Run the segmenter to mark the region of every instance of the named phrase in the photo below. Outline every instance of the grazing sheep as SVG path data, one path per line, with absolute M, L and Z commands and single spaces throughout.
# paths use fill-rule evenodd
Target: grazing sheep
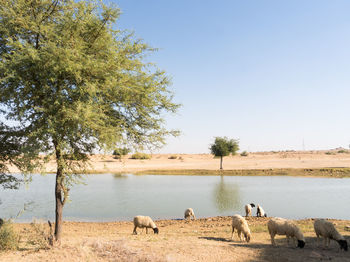
M 338 232 L 333 224 L 333 223 L 323 219 L 318 219 L 314 221 L 314 229 L 317 237 L 317 241 L 319 245 L 319 236 L 322 236 L 324 239 L 324 247 L 328 247 L 331 239 L 337 241 L 340 247 L 340 249 L 344 249 L 346 251 L 348 250 L 348 246 L 347 242 L 343 236 Z
M 136 236 L 137 232 L 136 231 L 137 227 L 142 228 L 146 228 L 146 234 L 148 234 L 148 228 L 152 228 L 154 232 L 154 234 L 158 234 L 159 232 L 159 230 L 156 225 L 153 221 L 149 216 L 135 216 L 133 221 L 134 223 L 134 227 L 133 234 L 135 234 Z
M 296 225 L 291 221 L 281 218 L 273 218 L 268 221 L 268 230 L 271 237 L 271 242 L 273 246 L 277 246 L 274 240 L 275 235 L 286 235 L 287 239 L 287 243 L 289 247 L 289 238 L 292 237 L 293 239 L 294 244 L 296 244 L 296 239 L 298 243 L 297 247 L 302 248 L 305 246 L 305 240 L 303 234 L 297 225 Z
M 192 208 L 189 208 L 185 210 L 184 214 L 184 218 L 187 219 L 187 218 L 191 219 L 192 216 L 195 221 L 196 218 L 194 212 Z
M 246 217 L 251 216 L 252 214 L 252 208 L 256 207 L 255 206 L 255 204 L 251 203 L 246 205 L 245 206 Z
M 263 209 L 260 205 L 257 205 L 257 215 L 255 216 L 260 217 L 267 217 L 267 215 Z
M 251 235 L 249 227 L 246 220 L 241 216 L 237 214 L 238 215 L 234 215 L 232 219 L 232 232 L 231 239 L 233 239 L 234 230 L 236 227 L 238 235 L 241 241 L 243 241 L 242 238 L 242 233 L 243 233 L 245 241 L 248 242 L 250 241 Z

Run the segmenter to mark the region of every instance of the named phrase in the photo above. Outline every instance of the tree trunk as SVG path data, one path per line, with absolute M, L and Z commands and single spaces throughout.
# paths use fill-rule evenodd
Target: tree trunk
M 56 175 L 55 194 L 55 201 L 56 205 L 55 212 L 55 231 L 54 235 L 55 237 L 56 243 L 60 243 L 62 232 L 62 222 L 63 214 L 64 198 L 68 197 L 65 195 L 63 196 L 64 189 L 63 186 L 63 181 L 64 179 L 62 157 L 60 149 L 57 143 L 54 142 L 56 154 L 57 171 Z
M 220 156 L 220 170 L 224 169 L 223 168 L 222 166 L 223 160 L 223 156 Z
M 54 236 L 55 234 L 55 240 L 58 242 L 60 242 L 61 238 L 62 226 L 63 206 L 62 195 L 62 187 L 60 182 L 62 178 L 62 174 L 59 172 L 59 168 L 58 168 L 56 176 L 55 195 L 56 204 L 55 213 L 55 231 Z

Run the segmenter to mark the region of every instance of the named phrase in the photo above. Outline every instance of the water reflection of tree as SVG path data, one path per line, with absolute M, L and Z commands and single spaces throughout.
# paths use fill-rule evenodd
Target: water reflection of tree
M 214 201 L 217 209 L 220 212 L 238 210 L 241 208 L 241 201 L 240 196 L 239 187 L 237 184 L 227 183 L 224 182 L 224 178 L 225 177 L 221 176 L 220 182 L 215 185 L 213 193 Z
M 113 176 L 115 179 L 126 178 L 127 178 L 127 175 L 123 174 L 121 174 L 115 173 L 117 174 L 113 174 Z

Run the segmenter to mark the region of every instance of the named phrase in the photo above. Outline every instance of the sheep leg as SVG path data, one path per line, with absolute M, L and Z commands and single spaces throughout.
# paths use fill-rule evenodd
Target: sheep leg
M 287 244 L 288 248 L 290 245 L 289 240 L 289 236 L 286 236 Z
M 234 227 L 232 225 L 232 233 L 231 238 L 233 241 L 234 237 Z
M 193 214 L 193 219 L 196 220 L 195 214 L 194 216 Z
M 317 234 L 316 233 L 317 239 L 317 246 L 321 245 L 320 244 L 319 242 L 320 240 L 319 235 Z
M 323 248 L 326 249 L 327 242 L 327 238 L 325 237 L 324 236 L 324 240 L 323 243 L 324 241 Z
M 148 234 L 148 228 L 146 226 L 146 234 Z
M 133 232 L 134 235 L 137 235 L 137 231 L 136 230 L 137 227 L 135 225 Z
M 241 230 L 238 230 L 238 235 L 241 242 L 243 242 L 242 238 L 242 234 Z
M 275 235 L 270 233 L 271 238 L 271 242 L 273 246 L 276 246 L 276 244 L 274 240 Z

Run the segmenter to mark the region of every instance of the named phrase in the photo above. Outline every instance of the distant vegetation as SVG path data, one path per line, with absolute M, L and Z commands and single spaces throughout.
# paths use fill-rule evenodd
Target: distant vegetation
M 349 150 L 344 149 L 340 149 L 342 150 L 337 151 L 337 153 L 350 153 Z
M 243 151 L 240 155 L 246 157 L 244 156 L 248 156 L 248 152 L 247 151 Z
M 151 155 L 144 153 L 137 152 L 131 156 L 131 159 L 151 159 Z
M 123 155 L 124 156 L 128 154 L 129 152 L 130 154 L 130 149 L 126 148 L 117 148 L 113 151 L 113 155 L 115 159 L 121 159 Z
M 171 156 L 169 156 L 168 159 L 177 159 L 177 156 L 173 155 Z

